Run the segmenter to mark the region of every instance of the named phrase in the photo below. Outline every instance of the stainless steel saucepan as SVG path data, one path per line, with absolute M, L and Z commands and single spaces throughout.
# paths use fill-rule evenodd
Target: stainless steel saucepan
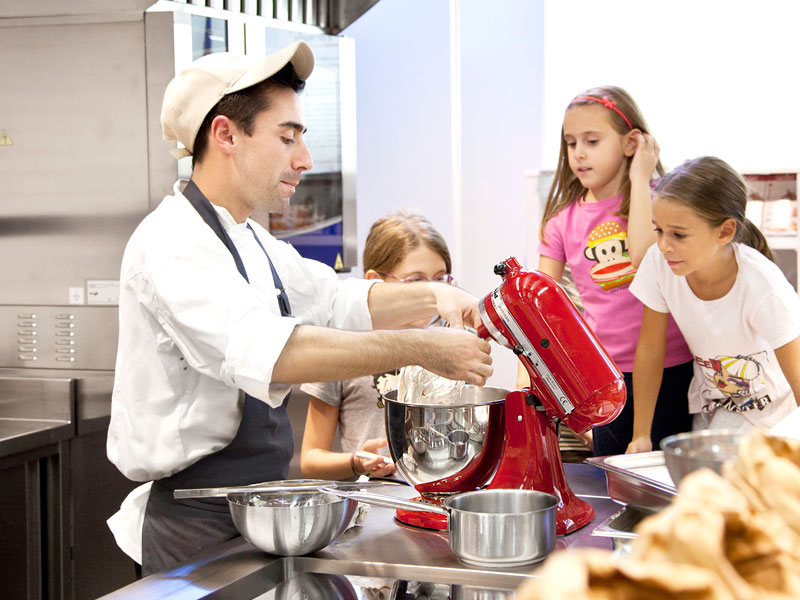
M 439 513 L 448 516 L 448 535 L 450 549 L 459 560 L 472 565 L 496 567 L 511 567 L 531 564 L 542 560 L 554 549 L 556 538 L 556 508 L 559 500 L 552 494 L 531 490 L 507 489 L 485 489 L 456 494 L 447 499 L 442 506 L 366 492 L 351 492 L 330 488 L 323 491 L 346 499 L 388 507 Z

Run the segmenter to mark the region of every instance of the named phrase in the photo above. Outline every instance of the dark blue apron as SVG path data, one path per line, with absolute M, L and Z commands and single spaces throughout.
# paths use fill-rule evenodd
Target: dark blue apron
M 203 458 L 181 471 L 153 483 L 146 511 L 143 529 L 143 575 L 147 575 L 170 567 L 195 555 L 202 550 L 218 544 L 237 535 L 224 498 L 175 500 L 173 494 L 174 489 L 244 485 L 264 481 L 287 479 L 294 448 L 291 426 L 286 409 L 288 394 L 279 408 L 273 408 L 263 402 L 240 391 L 243 398 L 242 418 L 235 438 L 224 448 Z M 191 180 L 182 193 L 231 253 L 240 274 L 249 282 L 243 263 L 232 241 L 223 228 L 214 208 Z M 272 262 L 252 227 L 248 227 L 267 257 L 275 286 L 280 292 L 278 298 L 281 316 L 292 316 L 289 300 Z

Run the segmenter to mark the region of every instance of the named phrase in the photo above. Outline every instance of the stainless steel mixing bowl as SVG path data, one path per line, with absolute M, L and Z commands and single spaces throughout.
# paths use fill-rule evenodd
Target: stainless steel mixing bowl
M 344 499 L 332 494 L 309 490 L 285 493 L 254 493 L 228 494 L 228 502 L 231 516 L 237 529 L 248 542 L 267 553 L 285 556 L 296 556 L 311 553 L 323 548 L 332 542 L 345 531 L 359 505 L 355 500 Z
M 458 474 L 481 452 L 487 439 L 488 428 L 492 427 L 494 436 L 504 436 L 504 401 L 508 391 L 503 389 L 465 385 L 458 397 L 450 399 L 447 404 L 431 404 L 397 401 L 397 390 L 393 390 L 384 395 L 385 407 L 385 420 L 390 453 L 401 475 L 414 486 L 440 480 Z M 502 456 L 498 451 L 491 459 L 497 464 Z
M 745 432 L 726 430 L 699 430 L 670 436 L 661 440 L 660 447 L 664 452 L 666 467 L 676 487 L 688 473 L 700 468 L 709 468 L 721 474 L 723 464 L 736 457 L 739 443 L 746 436 Z

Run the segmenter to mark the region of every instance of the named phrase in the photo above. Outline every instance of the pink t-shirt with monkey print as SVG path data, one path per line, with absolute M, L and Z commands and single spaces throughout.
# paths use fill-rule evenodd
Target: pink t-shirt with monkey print
M 544 238 L 538 246 L 539 254 L 567 264 L 570 269 L 584 309 L 584 317 L 622 372 L 632 372 L 635 352 L 641 326 L 643 304 L 627 289 L 636 274 L 627 251 L 627 222 L 622 216 L 614 214 L 620 209 L 621 195 L 603 201 L 587 203 L 582 198 L 560 211 L 546 224 Z M 690 361 L 692 356 L 677 326 L 670 316 L 664 367 L 670 367 Z

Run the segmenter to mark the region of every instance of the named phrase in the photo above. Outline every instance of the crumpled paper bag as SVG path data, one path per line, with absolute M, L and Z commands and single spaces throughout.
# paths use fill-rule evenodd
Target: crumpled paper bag
M 736 461 L 726 466 L 722 477 L 707 469 L 697 470 L 682 480 L 678 496 L 671 506 L 640 522 L 630 555 L 627 559 L 617 559 L 609 551 L 593 550 L 564 551 L 551 556 L 537 573 L 538 578 L 529 580 L 517 592 L 517 600 L 585 600 L 618 599 L 622 600 L 687 598 L 701 600 L 786 600 L 800 597 L 800 442 L 754 432 L 741 443 Z
M 576 551 L 563 551 L 554 553 L 536 573 L 537 577 L 528 580 L 516 592 L 517 600 L 703 600 L 734 600 L 732 596 L 721 586 L 715 573 L 704 569 L 687 565 L 678 565 L 667 562 L 646 564 L 631 560 L 615 562 L 609 552 L 596 549 L 583 549 Z

